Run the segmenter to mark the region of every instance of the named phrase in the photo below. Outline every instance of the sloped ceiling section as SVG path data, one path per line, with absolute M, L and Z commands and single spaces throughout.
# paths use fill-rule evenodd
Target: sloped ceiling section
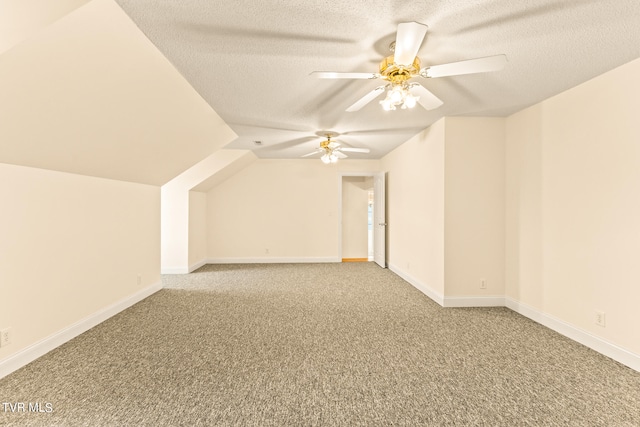
M 232 166 L 234 171 L 242 169 L 255 160 L 256 156 L 250 150 L 225 149 L 221 149 L 210 155 L 179 175 L 163 186 L 163 191 L 177 192 L 181 194 L 190 191 L 208 191 L 208 189 L 200 186 L 204 181 L 208 182 L 213 179 L 222 171 Z
M 209 170 L 216 171 L 212 175 L 190 189 L 192 191 L 207 192 L 227 179 L 253 163 L 258 158 L 249 150 L 222 149 L 211 156 L 218 156 L 223 160 Z
M 109 0 L 93 0 L 32 35 L 0 55 L 0 162 L 154 185 L 162 185 L 235 138 L 235 134 L 134 24 L 115 2 Z
M 90 0 L 0 0 L 0 54 L 27 38 L 39 30 L 49 25 Z

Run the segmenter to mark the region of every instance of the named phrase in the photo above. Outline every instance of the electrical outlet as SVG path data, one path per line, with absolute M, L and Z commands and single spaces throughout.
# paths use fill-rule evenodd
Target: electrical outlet
M 606 316 L 605 312 L 600 311 L 596 311 L 595 314 L 595 324 L 599 326 L 604 327 L 606 326 Z
M 267 248 L 265 248 L 265 254 L 269 254 L 269 249 Z
M 486 281 L 485 279 L 481 279 L 480 284 L 480 289 L 486 289 L 487 285 L 486 287 Z
M 11 328 L 6 328 L 1 330 L 0 331 L 0 347 L 3 347 L 8 345 L 11 344 L 12 333 L 11 332 Z
M 138 274 L 137 277 L 137 285 L 141 285 L 142 281 L 142 277 L 141 274 Z

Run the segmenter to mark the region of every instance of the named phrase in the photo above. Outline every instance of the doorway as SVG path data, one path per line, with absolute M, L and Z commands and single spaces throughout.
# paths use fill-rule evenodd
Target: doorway
M 374 261 L 384 268 L 386 266 L 385 255 L 386 225 L 384 217 L 385 204 L 384 189 L 384 174 L 377 173 L 357 174 L 342 174 L 340 182 L 340 234 L 339 258 L 344 262 L 359 262 Z

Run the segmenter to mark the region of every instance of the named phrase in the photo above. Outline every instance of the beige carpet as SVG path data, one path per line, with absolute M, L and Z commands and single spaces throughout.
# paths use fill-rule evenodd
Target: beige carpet
M 443 309 L 394 274 L 371 263 L 338 264 L 224 265 L 204 267 L 188 276 L 164 276 L 166 288 L 0 381 L 0 400 L 5 403 L 39 402 L 43 412 L 12 412 L 0 406 L 0 425 L 36 426 L 438 426 L 640 426 L 640 374 L 504 308 Z

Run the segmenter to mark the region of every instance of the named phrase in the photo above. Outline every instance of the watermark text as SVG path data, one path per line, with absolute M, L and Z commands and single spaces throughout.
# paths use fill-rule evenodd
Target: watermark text
M 54 412 L 53 404 L 49 402 L 2 402 L 1 405 L 3 412 L 8 413 L 50 413 Z

